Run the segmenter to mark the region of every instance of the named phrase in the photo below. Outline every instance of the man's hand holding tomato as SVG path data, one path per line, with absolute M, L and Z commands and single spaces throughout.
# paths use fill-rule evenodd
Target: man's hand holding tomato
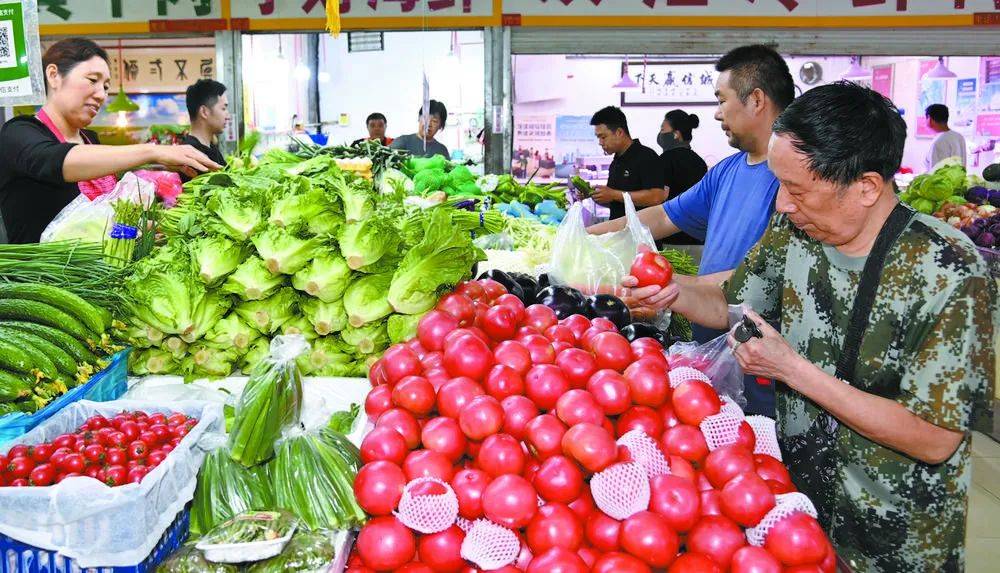
M 659 259 L 665 260 L 646 245 L 639 245 L 639 251 L 628 275 L 622 278 L 622 286 L 626 288 L 629 297 L 637 300 L 640 306 L 653 309 L 658 312 L 668 309 L 674 304 L 680 294 L 681 288 L 673 274 L 672 268 L 668 261 L 665 269 L 659 266 Z

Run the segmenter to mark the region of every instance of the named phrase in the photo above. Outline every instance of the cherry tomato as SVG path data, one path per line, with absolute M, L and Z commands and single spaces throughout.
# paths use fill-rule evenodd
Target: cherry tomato
M 44 443 L 29 448 L 28 453 L 29 457 L 37 464 L 43 464 L 48 462 L 56 448 L 53 444 Z
M 494 350 L 494 356 L 496 364 L 502 364 L 509 367 L 522 376 L 524 376 L 530 370 L 533 365 L 530 352 L 524 344 L 518 341 L 512 340 L 508 340 L 498 344 Z
M 443 359 L 443 364 L 446 370 L 453 376 L 464 376 L 476 381 L 481 381 L 492 367 L 494 362 L 493 353 L 485 342 L 474 336 L 469 335 L 450 340 L 445 345 Z
M 104 483 L 111 487 L 116 487 L 127 483 L 128 473 L 127 469 L 121 465 L 112 465 L 106 467 L 104 470 Z
M 483 493 L 482 500 L 484 511 L 487 518 L 505 527 L 516 529 L 526 526 L 534 516 L 537 510 L 537 494 L 528 481 L 517 475 L 504 475 L 495 479 L 488 484 Z
M 665 431 L 663 438 L 663 446 L 667 453 L 678 456 L 694 463 L 700 463 L 709 453 L 704 436 L 698 427 L 687 425 L 680 425 Z
M 434 408 L 436 398 L 434 388 L 428 380 L 421 376 L 409 375 L 399 380 L 392 391 L 392 400 L 395 405 L 405 409 L 417 417 L 427 416 Z
M 377 427 L 368 433 L 362 441 L 360 449 L 360 458 L 362 463 L 366 464 L 375 461 L 384 460 L 401 466 L 409 451 L 406 441 L 400 433 L 391 427 Z
M 584 527 L 574 512 L 565 505 L 558 503 L 550 503 L 539 508 L 537 513 L 528 525 L 526 532 L 529 547 L 536 555 L 543 553 L 552 547 L 560 547 L 573 551 L 579 549 L 583 541 L 584 535 Z
M 662 516 L 670 527 L 675 531 L 681 533 L 686 533 L 692 528 L 701 516 L 700 509 L 700 498 L 699 493 L 691 481 L 675 475 L 658 475 L 650 480 L 651 496 L 649 509 Z
M 717 448 L 710 453 L 705 460 L 704 473 L 713 487 L 722 488 L 727 482 L 738 474 L 755 471 L 756 467 L 752 453 L 740 447 L 733 445 L 728 445 Z
M 530 369 L 525 378 L 526 395 L 542 410 L 552 410 L 561 396 L 570 390 L 570 384 L 559 367 L 551 364 L 538 364 Z
M 672 406 L 678 418 L 682 423 L 694 426 L 698 426 L 704 418 L 718 413 L 721 407 L 721 402 L 715 390 L 708 384 L 699 380 L 689 380 L 682 383 L 674 389 L 671 398 Z
M 100 480 L 99 477 L 102 467 L 96 465 L 85 466 L 84 473 L 85 476 Z
M 585 536 L 587 541 L 597 549 L 604 552 L 614 552 L 619 550 L 620 546 L 619 542 L 621 527 L 621 522 L 599 511 L 595 511 L 587 518 L 585 526 Z
M 499 402 L 492 396 L 477 396 L 461 409 L 458 421 L 463 432 L 470 440 L 479 441 L 499 432 L 504 420 L 504 412 Z
M 584 478 L 583 474 L 577 465 L 567 457 L 557 455 L 547 459 L 542 463 L 533 477 L 532 483 L 540 496 L 548 502 L 569 504 L 579 497 L 584 486 Z
M 148 422 L 151 426 L 155 425 L 160 424 L 166 425 L 166 414 L 160 413 L 154 413 L 148 417 Z
M 605 368 L 594 373 L 586 384 L 587 391 L 591 393 L 606 415 L 611 416 L 622 414 L 632 405 L 632 401 L 628 383 L 622 375 L 615 371 Z
M 149 446 L 144 442 L 136 440 L 129 444 L 127 454 L 129 459 L 143 459 L 147 457 L 149 453 Z
M 735 522 L 723 516 L 710 515 L 702 518 L 691 530 L 688 534 L 686 543 L 688 550 L 706 555 L 718 564 L 728 565 L 736 551 L 747 544 L 743 531 Z
M 95 431 L 109 426 L 110 424 L 109 420 L 103 416 L 99 415 L 95 415 L 88 419 L 85 425 L 90 429 Z M 165 415 L 162 420 L 165 422 Z
M 641 560 L 654 568 L 666 568 L 675 559 L 680 543 L 678 536 L 663 517 L 650 511 L 641 511 L 632 515 L 622 523 L 620 535 L 620 544 L 625 551 Z
M 782 573 L 783 570 L 780 561 L 763 548 L 752 546 L 747 546 L 740 549 L 733 554 L 732 561 L 730 565 L 730 569 L 731 573 Z
M 720 503 L 723 514 L 745 527 L 752 527 L 757 525 L 767 512 L 775 506 L 775 496 L 763 479 L 753 472 L 746 472 L 738 475 L 729 480 L 722 489 L 720 493 Z
M 369 514 L 377 516 L 390 514 L 396 507 L 402 495 L 403 489 L 408 480 L 400 467 L 386 461 L 376 461 L 364 465 L 357 473 L 353 486 L 355 498 L 362 509 Z
M 60 483 L 66 479 L 73 477 L 82 477 L 83 474 L 74 472 L 69 473 L 64 473 L 58 474 L 55 480 L 55 483 Z
M 438 391 L 437 398 L 437 409 L 441 415 L 457 419 L 462 409 L 477 396 L 481 396 L 485 394 L 483 387 L 475 381 L 467 377 L 457 377 L 442 385 Z
M 560 547 L 553 547 L 547 551 L 533 558 L 526 569 L 526 573 L 589 573 L 589 568 L 581 557 L 574 552 Z
M 28 479 L 22 478 L 11 480 L 10 485 L 12 487 L 26 487 L 30 485 Z
M 552 326 L 557 324 L 558 320 L 555 311 L 545 305 L 539 304 L 529 305 L 525 310 L 525 314 L 524 321 L 526 325 L 531 326 L 539 332 L 544 332 Z
M 361 530 L 357 539 L 357 548 L 362 560 L 366 566 L 379 571 L 397 570 L 412 560 L 416 554 L 416 540 L 412 531 L 392 516 L 372 518 Z
M 601 332 L 592 338 L 590 343 L 596 358 L 597 366 L 602 369 L 606 368 L 621 372 L 633 362 L 634 358 L 630 344 L 625 338 L 616 332 Z
M 476 463 L 478 467 L 490 475 L 495 477 L 505 474 L 522 474 L 526 461 L 524 452 L 520 443 L 510 435 L 504 434 L 489 435 L 484 441 L 476 457 Z
M 560 420 L 570 427 L 580 423 L 588 423 L 599 425 L 604 421 L 604 413 L 592 394 L 584 390 L 574 389 L 568 391 L 559 398 L 556 404 L 555 411 Z
M 146 463 L 151 469 L 156 467 L 166 459 L 167 454 L 161 451 L 157 450 L 149 453 L 146 459 Z
M 129 443 L 138 439 L 140 432 L 138 424 L 133 421 L 124 421 L 121 425 L 120 430 L 128 443 Z
M 72 449 L 76 444 L 77 440 L 77 436 L 73 434 L 62 434 L 53 441 L 53 445 L 58 448 L 65 447 Z
M 555 416 L 550 414 L 544 414 L 536 417 L 527 424 L 527 441 L 537 457 L 543 460 L 562 453 L 562 441 L 567 430 L 566 426 Z
M 123 466 L 127 465 L 128 457 L 124 449 L 115 447 L 111 447 L 106 450 L 105 461 L 106 464 L 112 466 L 118 465 L 119 466 Z
M 45 463 L 37 466 L 32 469 L 29 475 L 29 481 L 32 486 L 46 486 L 50 485 L 54 482 L 56 475 L 56 469 L 53 465 Z
M 651 573 L 651 568 L 641 560 L 629 554 L 617 552 L 610 552 L 600 556 L 595 562 L 590 570 L 594 573 Z
M 171 440 L 173 436 L 170 430 L 166 424 L 155 424 L 150 427 L 150 432 L 154 434 L 156 438 L 157 442 L 162 443 Z
M 597 371 L 596 359 L 593 354 L 585 350 L 577 348 L 569 348 L 557 354 L 556 359 L 556 364 L 560 369 L 573 388 L 583 388 Z M 572 333 L 566 326 L 558 325 L 551 329 L 565 329 L 572 337 Z
M 590 472 L 599 472 L 615 462 L 617 454 L 617 448 L 614 438 L 610 432 L 599 426 L 587 423 L 579 423 L 571 428 L 564 434 L 561 442 L 563 451 L 568 457 L 574 460 Z
M 187 421 L 187 417 L 185 414 L 177 412 L 179 413 L 174 413 L 167 417 L 167 425 L 170 426 L 182 425 Z
M 425 535 L 421 536 L 417 543 L 417 553 L 420 560 L 436 573 L 457 573 L 464 566 L 465 562 L 461 555 L 461 547 L 466 534 L 455 524 L 440 532 Z
M 463 469 L 456 473 L 451 482 L 451 486 L 458 499 L 460 516 L 469 520 L 477 519 L 483 515 L 482 495 L 491 480 L 490 475 L 479 469 Z
M 651 437 L 659 436 L 663 430 L 662 419 L 655 409 L 645 406 L 632 406 L 619 417 L 616 427 L 616 435 L 620 437 L 629 431 L 635 429 L 639 429 Z
M 137 466 L 128 470 L 126 478 L 127 483 L 140 483 L 150 471 L 148 467 Z
M 526 440 L 528 423 L 533 419 L 538 416 L 539 410 L 531 400 L 522 395 L 515 395 L 504 398 L 501 402 L 501 406 L 504 412 L 504 420 L 502 428 L 503 432 L 511 435 L 518 440 Z
M 665 287 L 671 282 L 673 274 L 673 268 L 670 262 L 664 257 L 658 253 L 648 251 L 639 253 L 634 259 L 630 269 L 629 274 L 636 278 L 638 288 L 655 285 Z
M 450 461 L 444 455 L 434 451 L 428 450 L 411 451 L 404 462 L 403 468 L 408 482 L 421 477 L 433 477 L 446 482 L 450 481 L 454 473 L 454 469 Z
M 765 539 L 764 548 L 773 555 L 786 566 L 794 566 L 814 564 L 819 564 L 826 556 L 829 546 L 829 542 L 818 522 L 810 516 L 800 512 L 796 512 L 780 520 L 771 527 Z
M 723 569 L 710 558 L 708 556 L 698 553 L 689 552 L 680 554 L 668 570 L 668 573 L 723 573 Z

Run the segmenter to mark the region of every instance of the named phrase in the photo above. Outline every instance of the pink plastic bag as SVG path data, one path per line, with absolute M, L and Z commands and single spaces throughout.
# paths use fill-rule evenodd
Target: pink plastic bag
M 166 207 L 172 207 L 176 204 L 177 198 L 182 193 L 182 184 L 179 174 L 168 171 L 157 171 L 141 170 L 134 173 L 139 177 L 155 184 L 155 190 L 156 196 L 160 198 Z

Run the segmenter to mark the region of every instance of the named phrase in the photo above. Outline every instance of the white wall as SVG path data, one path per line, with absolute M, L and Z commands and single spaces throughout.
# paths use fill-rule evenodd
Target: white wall
M 305 49 L 306 35 L 302 34 L 244 35 L 242 65 L 245 100 L 245 113 L 248 131 L 256 130 L 261 132 L 262 138 L 260 150 L 287 143 L 292 127 L 292 118 L 297 115 L 301 123 L 308 119 L 307 77 L 301 75 L 301 68 L 307 69 Z M 300 75 L 296 77 L 295 69 L 300 67 Z
M 320 71 L 329 72 L 330 82 L 320 83 L 320 119 L 325 122 L 337 122 L 342 114 L 347 114 L 348 124 L 325 127 L 331 143 L 349 142 L 367 135 L 365 119 L 371 112 L 382 112 L 388 119 L 387 134 L 392 137 L 415 132 L 417 128 L 417 116 L 422 103 L 422 72 L 426 68 L 431 98 L 442 101 L 450 111 L 447 128 L 436 137 L 452 151 L 463 148 L 477 159 L 482 157 L 482 147 L 471 142 L 482 128 L 484 93 L 484 59 L 483 34 L 478 31 L 462 32 L 386 32 L 384 36 L 385 50 L 381 52 L 348 53 L 347 33 L 335 38 L 323 34 L 320 45 Z M 457 34 L 457 53 L 453 53 L 453 34 Z

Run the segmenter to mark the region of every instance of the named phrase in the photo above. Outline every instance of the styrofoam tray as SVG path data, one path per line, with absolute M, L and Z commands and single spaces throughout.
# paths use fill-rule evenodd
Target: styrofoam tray
M 215 544 L 202 542 L 197 543 L 195 547 L 203 553 L 206 560 L 217 563 L 239 563 L 251 561 L 259 561 L 279 555 L 291 539 L 298 527 L 297 522 L 284 536 L 271 540 L 248 543 Z

